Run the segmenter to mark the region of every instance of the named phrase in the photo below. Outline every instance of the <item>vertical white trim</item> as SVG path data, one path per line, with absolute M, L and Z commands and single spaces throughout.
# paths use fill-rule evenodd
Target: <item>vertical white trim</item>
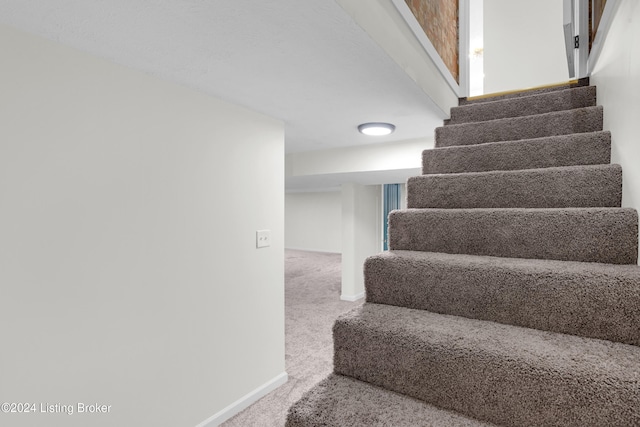
M 564 0 L 563 5 L 563 25 L 565 36 L 569 74 L 569 78 L 581 78 L 588 77 L 590 72 L 588 67 L 589 53 L 589 36 L 590 32 L 589 23 L 589 0 Z M 580 41 L 577 50 L 573 45 L 573 36 L 578 36 Z
M 431 42 L 430 41 L 414 15 L 404 0 L 392 0 L 392 2 L 398 11 L 410 28 L 419 42 L 438 70 L 443 77 L 457 96 L 460 96 L 460 87 L 451 74 L 451 73 Z M 460 58 L 460 51 L 458 55 Z
M 587 63 L 589 52 L 589 15 L 588 11 L 589 9 L 588 0 L 576 0 L 575 15 L 576 31 L 580 41 L 579 46 L 576 52 L 576 63 L 577 67 L 576 72 L 576 78 L 583 78 L 588 76 Z
M 225 421 L 236 415 L 269 393 L 288 381 L 288 376 L 286 372 L 283 372 L 271 380 L 239 399 L 201 423 L 195 427 L 216 427 Z
M 379 239 L 378 237 L 379 244 L 379 248 L 378 248 L 380 252 L 384 251 L 384 242 L 386 238 L 384 231 L 385 231 L 385 223 L 387 220 L 384 216 L 385 192 L 385 186 L 383 183 L 380 187 L 379 195 L 380 199 L 378 205 L 378 215 L 379 213 L 378 228 L 377 226 L 378 231 Z
M 563 0 L 563 29 L 565 41 L 565 47 L 567 59 L 568 73 L 570 78 L 576 78 L 575 53 L 574 43 L 573 39 L 575 34 L 575 8 L 573 0 Z
M 459 47 L 458 57 L 459 65 L 459 88 L 458 97 L 468 97 L 470 93 L 470 65 L 469 61 L 470 43 L 470 0 L 459 0 L 459 23 L 458 27 Z
M 383 222 L 382 224 L 383 219 L 382 210 L 381 208 L 383 204 L 383 196 L 381 191 L 379 191 L 377 197 L 376 203 L 377 207 L 376 214 L 376 238 L 377 242 L 381 245 L 383 241 L 382 231 L 383 227 Z M 380 246 L 378 246 L 376 253 L 381 251 Z M 385 187 L 383 185 L 379 185 L 381 190 Z M 383 220 L 386 221 L 386 219 Z
M 408 205 L 407 192 L 407 181 L 401 185 L 400 189 L 401 193 L 401 204 L 400 209 L 407 209 Z
M 620 0 L 608 0 L 606 3 L 592 46 L 587 63 L 587 70 L 588 74 L 590 76 L 596 65 L 603 47 L 612 22 L 618 8 L 620 4 Z

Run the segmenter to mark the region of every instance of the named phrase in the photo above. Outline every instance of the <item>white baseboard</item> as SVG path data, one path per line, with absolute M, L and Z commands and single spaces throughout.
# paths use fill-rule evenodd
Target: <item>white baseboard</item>
M 287 382 L 288 376 L 286 372 L 283 372 L 271 380 L 236 401 L 196 426 L 197 427 L 216 427 L 225 421 L 236 415 L 269 393 Z
M 320 253 L 337 254 L 341 254 L 341 252 L 331 251 L 332 250 L 316 249 L 305 248 L 289 247 L 285 247 L 285 250 L 293 250 L 307 252 L 316 252 Z
M 358 294 L 352 295 L 346 295 L 342 294 L 340 298 L 342 300 L 347 301 L 354 302 L 360 299 L 365 297 L 365 293 L 363 292 Z

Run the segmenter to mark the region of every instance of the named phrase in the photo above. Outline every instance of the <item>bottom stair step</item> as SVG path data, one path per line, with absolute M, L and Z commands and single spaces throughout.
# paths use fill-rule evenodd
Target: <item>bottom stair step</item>
M 341 375 L 332 374 L 309 391 L 289 409 L 286 427 L 308 427 L 315 426 L 342 427 L 346 426 L 443 427 L 473 427 L 492 426 L 489 424 L 474 420 L 452 412 L 437 408 L 419 400 Z
M 640 347 L 573 336 L 386 305 L 366 303 L 364 305 L 341 316 L 334 325 L 334 372 L 376 385 L 476 419 L 510 427 L 533 426 L 584 427 L 640 426 Z

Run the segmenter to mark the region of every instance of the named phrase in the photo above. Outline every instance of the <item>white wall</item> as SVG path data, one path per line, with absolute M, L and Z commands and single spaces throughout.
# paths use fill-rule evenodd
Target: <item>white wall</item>
M 484 0 L 483 23 L 484 35 L 483 39 L 484 47 L 483 63 L 485 76 L 484 85 L 484 93 L 492 93 L 502 91 L 527 88 L 566 81 L 569 79 L 564 43 L 562 14 L 563 2 L 559 0 Z
M 112 405 L 108 414 L 0 414 L 0 424 L 15 426 L 194 426 L 267 382 L 284 379 L 284 298 L 283 275 L 284 215 L 283 172 L 284 146 L 283 125 L 279 121 L 23 33 L 0 26 L 0 118 L 0 322 L 3 340 L 0 355 L 0 394 L 2 401 L 75 405 L 80 402 Z M 256 229 L 272 229 L 273 247 L 255 250 Z
M 342 230 L 341 226 L 342 216 L 342 197 L 339 191 L 329 192 L 287 193 L 285 199 L 285 248 L 338 253 L 342 253 Z
M 406 183 L 402 183 L 400 191 L 401 191 L 401 200 L 400 209 L 407 209 L 407 187 Z
M 353 183 L 347 183 L 342 186 L 342 291 L 341 299 L 352 301 L 364 297 L 364 284 L 363 265 L 367 257 L 380 252 L 382 244 L 382 213 L 381 198 L 382 194 L 381 187 L 376 185 L 366 186 Z
M 591 84 L 597 86 L 598 103 L 604 107 L 604 129 L 612 131 L 612 162 L 621 164 L 623 169 L 623 206 L 640 209 L 640 169 L 638 161 L 640 153 L 640 54 L 637 47 L 640 43 L 640 3 L 632 0 L 621 0 L 615 14 L 598 60 L 593 69 L 591 77 Z

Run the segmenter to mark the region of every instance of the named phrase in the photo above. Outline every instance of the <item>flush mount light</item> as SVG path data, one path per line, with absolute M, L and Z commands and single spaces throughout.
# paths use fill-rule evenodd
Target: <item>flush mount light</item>
M 371 122 L 373 123 L 365 123 L 358 126 L 358 130 L 363 134 L 371 136 L 382 136 L 391 134 L 395 130 L 395 126 L 389 123 Z

